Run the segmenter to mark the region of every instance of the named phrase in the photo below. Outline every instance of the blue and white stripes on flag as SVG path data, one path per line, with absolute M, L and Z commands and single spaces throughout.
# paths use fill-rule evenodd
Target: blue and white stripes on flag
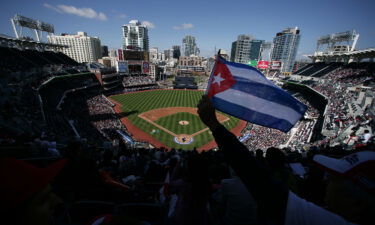
M 223 112 L 258 125 L 277 129 L 287 133 L 305 113 L 307 107 L 288 93 L 268 80 L 260 71 L 250 66 L 243 64 L 229 62 L 219 56 L 217 59 L 209 80 L 207 90 L 207 94 L 211 99 L 215 108 Z

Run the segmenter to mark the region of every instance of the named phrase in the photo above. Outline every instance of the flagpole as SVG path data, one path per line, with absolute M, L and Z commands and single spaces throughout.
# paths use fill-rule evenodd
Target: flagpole
M 210 86 L 212 81 L 212 77 L 214 76 L 213 74 L 216 68 L 216 65 L 218 60 L 219 54 L 221 49 L 220 48 L 215 58 L 215 62 L 214 67 L 213 67 L 210 75 L 208 81 L 207 86 L 205 91 L 205 95 L 209 94 L 208 93 L 208 90 Z M 215 48 L 216 50 L 216 47 Z

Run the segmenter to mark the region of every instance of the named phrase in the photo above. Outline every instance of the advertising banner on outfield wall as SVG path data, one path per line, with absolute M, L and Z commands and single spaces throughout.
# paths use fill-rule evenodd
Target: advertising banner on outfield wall
M 145 74 L 149 74 L 150 73 L 150 69 L 149 62 L 143 62 L 143 68 L 142 66 L 143 70 L 144 75 Z
M 258 68 L 261 69 L 267 69 L 269 66 L 269 61 L 259 61 L 258 64 Z
M 271 64 L 271 69 L 276 70 L 280 70 L 281 68 L 282 62 L 280 61 L 272 61 Z

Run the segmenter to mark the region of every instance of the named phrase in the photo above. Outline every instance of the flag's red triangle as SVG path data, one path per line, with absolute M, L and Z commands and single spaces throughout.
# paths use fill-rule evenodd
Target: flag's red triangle
M 208 92 L 208 96 L 211 97 L 232 87 L 236 82 L 232 74 L 228 68 L 227 65 L 218 60 L 214 68 L 215 68 L 209 82 L 210 84 Z

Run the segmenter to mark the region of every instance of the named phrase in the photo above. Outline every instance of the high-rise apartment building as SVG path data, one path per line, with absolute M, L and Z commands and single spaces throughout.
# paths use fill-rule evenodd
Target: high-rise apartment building
M 183 39 L 182 44 L 182 51 L 184 56 L 191 56 L 189 55 L 199 56 L 200 51 L 198 47 L 197 46 L 195 37 L 190 35 L 186 35 Z
M 95 62 L 102 57 L 101 52 L 101 43 L 99 37 L 89 37 L 86 32 L 77 32 L 77 35 L 63 34 L 59 35 L 61 36 L 55 35 L 48 35 L 48 41 L 53 44 L 59 44 L 68 46 L 68 48 L 62 48 L 62 52 L 75 60 L 80 63 L 85 62 Z
M 148 51 L 149 49 L 149 43 L 148 30 L 147 26 L 143 25 L 137 20 L 132 20 L 128 23 L 130 24 L 124 25 L 122 26 L 123 36 L 123 50 L 131 50 Z
M 276 61 L 281 61 L 282 63 L 281 71 L 284 72 L 292 72 L 294 63 L 296 58 L 298 47 L 300 39 L 300 31 L 297 27 L 295 28 L 287 28 L 285 29 L 281 32 L 277 33 L 273 40 L 273 46 L 271 54 L 271 60 Z

